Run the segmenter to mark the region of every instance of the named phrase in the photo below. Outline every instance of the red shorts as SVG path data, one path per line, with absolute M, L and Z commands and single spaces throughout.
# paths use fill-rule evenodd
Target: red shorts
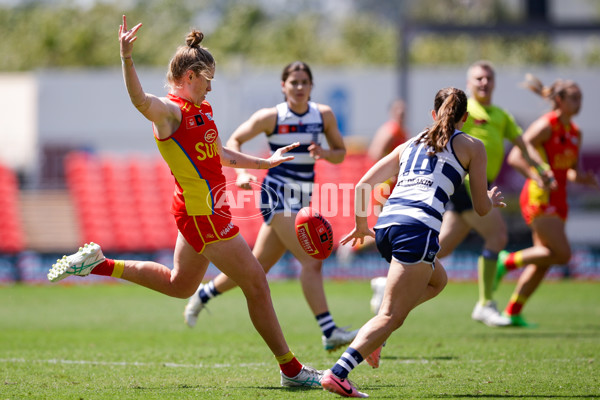
M 542 190 L 534 181 L 527 180 L 521 192 L 520 199 L 520 204 L 522 215 L 526 223 L 530 225 L 537 216 L 557 216 L 563 220 L 566 220 L 568 213 L 568 207 L 565 196 L 564 197 L 561 192 Z
M 227 212 L 225 216 L 221 210 L 220 214 L 207 215 L 201 216 L 175 215 L 175 218 L 178 229 L 182 234 L 188 243 L 199 253 L 203 252 L 207 244 L 231 239 L 238 235 L 239 231 L 238 227 L 231 222 L 231 215 Z

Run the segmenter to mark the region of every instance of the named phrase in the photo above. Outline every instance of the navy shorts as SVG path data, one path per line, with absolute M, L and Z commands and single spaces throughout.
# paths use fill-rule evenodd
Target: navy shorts
M 300 183 L 296 184 L 284 183 L 267 175 L 262 183 L 261 192 L 261 200 L 260 211 L 266 224 L 270 224 L 274 214 L 284 212 L 290 215 L 298 213 L 302 207 L 310 206 L 313 182 Z
M 376 237 L 376 245 L 383 258 L 390 262 L 394 259 L 403 264 L 414 264 L 422 262 L 432 264 L 433 269 L 436 255 L 440 249 L 437 232 L 424 225 L 393 225 L 383 228 L 375 229 Z

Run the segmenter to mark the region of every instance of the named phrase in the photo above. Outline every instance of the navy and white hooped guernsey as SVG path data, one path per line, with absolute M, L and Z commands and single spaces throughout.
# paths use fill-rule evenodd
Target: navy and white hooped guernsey
M 301 145 L 287 153 L 295 158 L 268 170 L 263 183 L 272 190 L 263 190 L 261 211 L 266 222 L 269 223 L 271 218 L 274 213 L 286 210 L 297 213 L 302 207 L 309 205 L 315 176 L 314 171 L 315 159 L 310 156 L 308 149 L 312 142 L 321 145 L 325 139 L 323 118 L 315 102 L 308 102 L 308 111 L 301 115 L 294 113 L 289 107 L 286 101 L 276 105 L 277 115 L 277 121 L 272 134 L 266 136 L 270 146 L 271 154 L 279 148 L 298 141 Z M 277 193 L 277 199 L 273 198 L 273 192 Z
M 422 143 L 416 142 L 421 134 L 411 140 L 401 155 L 398 181 L 382 210 L 377 222 L 375 228 L 383 228 L 393 225 L 405 225 L 424 224 L 439 233 L 445 206 L 450 197 L 463 181 L 467 172 L 458 160 L 452 148 L 452 142 L 457 135 L 465 133 L 456 129 L 444 150 L 431 156 L 427 155 L 427 147 Z

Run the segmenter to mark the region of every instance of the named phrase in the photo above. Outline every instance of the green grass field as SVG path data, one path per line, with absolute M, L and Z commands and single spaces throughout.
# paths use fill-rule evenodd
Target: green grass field
M 5 286 L 0 289 L 0 399 L 333 399 L 338 397 L 318 389 L 287 389 L 279 386 L 279 374 L 276 362 L 250 323 L 244 299 L 238 289 L 210 303 L 210 313 L 203 312 L 195 329 L 189 329 L 183 324 L 182 311 L 186 301 L 167 297 L 131 284 L 98 285 Z M 373 369 L 363 362 L 350 376 L 356 385 L 373 398 L 396 399 L 500 398 L 505 399 L 600 399 L 600 284 L 591 282 L 547 282 L 526 307 L 527 319 L 539 323 L 538 329 L 493 329 L 471 321 L 470 315 L 477 293 L 476 284 L 451 282 L 440 296 L 417 309 L 407 319 L 406 324 L 392 335 L 383 351 L 380 369 Z M 288 343 L 301 361 L 321 369 L 330 368 L 342 352 L 328 353 L 321 348 L 319 330 L 303 298 L 297 281 L 272 283 L 272 295 Z M 331 310 L 337 324 L 358 327 L 371 316 L 369 309 L 370 288 L 367 281 L 349 282 L 330 282 L 325 285 Z M 503 307 L 514 285 L 509 283 L 500 289 L 497 298 Z

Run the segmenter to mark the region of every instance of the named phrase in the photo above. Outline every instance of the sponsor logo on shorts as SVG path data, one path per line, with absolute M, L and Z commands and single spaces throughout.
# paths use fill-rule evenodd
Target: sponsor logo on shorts
M 234 227 L 233 223 L 230 222 L 225 228 L 220 231 L 219 235 L 222 237 L 227 235 Z

